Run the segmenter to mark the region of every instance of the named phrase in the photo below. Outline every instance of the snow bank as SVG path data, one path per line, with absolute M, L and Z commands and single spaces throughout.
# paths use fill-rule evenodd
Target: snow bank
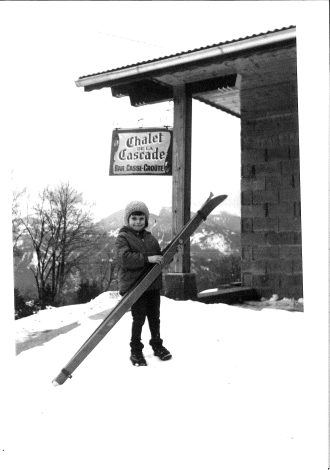
M 34 315 L 29 316 L 15 321 L 17 352 L 20 352 L 24 344 L 29 348 L 35 346 L 37 342 L 44 338 L 57 336 L 56 332 L 67 332 L 69 327 L 74 328 L 82 324 L 95 316 L 98 318 L 104 318 L 109 311 L 118 301 L 120 296 L 117 292 L 105 292 L 96 298 L 85 304 L 73 305 L 56 308 L 54 307 L 48 307 Z
M 125 470 L 132 467 L 136 470 L 205 469 L 301 470 L 322 469 L 317 465 L 321 458 L 320 446 L 324 443 L 314 433 L 319 415 L 317 405 L 312 408 L 308 400 L 320 384 L 316 379 L 309 349 L 309 317 L 301 312 L 290 312 L 268 308 L 258 311 L 218 304 L 207 305 L 191 301 L 178 302 L 162 297 L 161 327 L 165 345 L 173 353 L 173 360 L 163 363 L 154 357 L 148 343 L 148 330 L 145 324 L 143 336 L 148 367 L 134 368 L 129 361 L 130 313 L 126 314 L 74 373 L 73 378 L 61 386 L 53 388 L 52 380 L 100 323 L 115 301 L 104 294 L 88 304 L 48 310 L 16 322 L 19 341 L 51 327 L 57 330 L 78 323 L 75 327 L 50 339 L 45 337 L 43 343 L 37 341 L 17 356 L 15 362 L 14 385 L 11 397 L 14 408 L 9 410 L 10 425 L 6 427 L 5 444 L 7 464 L 15 469 L 21 466 L 29 470 L 88 468 Z

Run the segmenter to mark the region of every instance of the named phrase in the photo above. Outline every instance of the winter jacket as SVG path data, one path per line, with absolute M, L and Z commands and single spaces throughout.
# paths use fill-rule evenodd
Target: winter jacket
M 159 244 L 154 236 L 149 231 L 145 230 L 138 232 L 127 226 L 123 226 L 120 230 L 115 243 L 116 249 L 116 258 L 118 265 L 118 279 L 119 291 L 122 295 L 130 289 L 130 288 L 146 269 L 147 268 L 153 266 L 148 260 L 148 256 L 161 254 L 161 250 Z M 162 277 L 160 275 L 147 290 L 160 290 L 162 286 Z

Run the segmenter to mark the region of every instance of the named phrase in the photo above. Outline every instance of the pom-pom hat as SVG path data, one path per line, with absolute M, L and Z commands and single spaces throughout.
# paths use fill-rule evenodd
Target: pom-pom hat
M 136 212 L 140 212 L 144 214 L 146 218 L 146 228 L 148 224 L 149 215 L 149 211 L 148 208 L 145 203 L 144 203 L 140 201 L 132 201 L 126 206 L 124 216 L 124 221 L 126 225 L 129 225 L 129 218 L 132 213 Z

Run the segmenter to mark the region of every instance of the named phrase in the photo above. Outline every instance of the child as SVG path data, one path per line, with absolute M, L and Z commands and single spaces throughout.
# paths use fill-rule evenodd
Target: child
M 125 294 L 133 285 L 148 265 L 157 263 L 162 264 L 161 249 L 156 239 L 149 231 L 145 230 L 148 226 L 149 212 L 147 207 L 143 202 L 137 201 L 133 201 L 126 206 L 124 216 L 125 226 L 120 229 L 116 242 L 116 250 L 119 269 L 118 274 L 119 291 L 121 295 Z M 162 285 L 162 279 L 161 274 L 132 306 L 131 309 L 133 319 L 131 341 L 130 340 L 131 354 L 130 359 L 133 365 L 146 366 L 147 364 L 142 351 L 144 346 L 141 341 L 142 328 L 147 316 L 151 337 L 150 344 L 156 356 L 163 360 L 171 359 L 171 354 L 162 344 L 163 342 L 160 336 L 160 292 Z

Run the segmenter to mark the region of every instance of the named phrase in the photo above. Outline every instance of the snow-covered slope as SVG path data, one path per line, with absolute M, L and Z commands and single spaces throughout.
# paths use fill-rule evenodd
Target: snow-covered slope
M 173 354 L 173 360 L 163 363 L 153 356 L 149 346 L 147 324 L 144 330 L 145 354 L 149 367 L 134 368 L 129 361 L 130 313 L 126 314 L 74 373 L 73 378 L 61 386 L 53 387 L 52 380 L 97 326 L 116 301 L 107 293 L 84 305 L 45 310 L 35 315 L 15 322 L 20 354 L 15 358 L 14 383 L 10 395 L 12 407 L 6 407 L 7 422 L 2 444 L 2 468 L 33 470 L 71 469 L 162 470 L 218 469 L 231 470 L 301 470 L 322 469 L 317 465 L 322 456 L 319 448 L 324 443 L 314 436 L 319 417 L 318 408 L 308 401 L 314 386 L 319 386 L 311 362 L 309 316 L 303 313 L 271 309 L 255 311 L 220 304 L 206 305 L 191 301 L 181 302 L 162 298 L 162 334 L 165 344 Z
M 207 219 L 196 231 L 191 239 L 191 243 L 199 246 L 200 250 L 208 250 L 211 248 L 218 251 L 223 254 L 235 253 L 239 251 L 240 245 L 240 217 L 235 215 L 223 212 L 216 214 L 210 214 Z M 162 247 L 166 246 L 170 241 L 172 237 L 172 209 L 163 207 L 158 216 L 150 213 L 149 228 L 159 241 Z M 119 211 L 102 220 L 97 224 L 100 228 L 106 231 L 109 235 L 114 236 L 118 233 L 118 227 L 122 226 L 123 222 L 123 211 Z
M 213 260 L 217 263 L 221 255 L 227 256 L 231 254 L 239 256 L 240 250 L 240 217 L 224 212 L 216 214 L 210 214 L 206 221 L 204 221 L 191 238 L 191 248 L 192 260 L 197 270 L 200 265 L 208 264 L 208 260 Z M 20 246 L 20 253 L 14 259 L 15 286 L 27 298 L 36 298 L 36 293 L 35 282 L 30 267 L 37 264 L 36 256 L 33 252 L 33 247 L 28 236 L 25 234 L 22 238 Z M 172 240 L 172 212 L 171 208 L 162 208 L 158 216 L 154 214 L 150 214 L 149 223 L 149 229 L 156 237 L 163 249 Z M 124 216 L 123 211 L 119 211 L 100 221 L 95 225 L 101 232 L 105 231 L 110 238 L 109 240 L 104 239 L 103 250 L 107 242 L 113 249 L 115 238 L 123 224 Z M 89 273 L 90 279 L 95 279 L 95 273 Z M 89 261 L 93 266 L 93 258 L 91 254 Z M 102 243 L 100 243 L 99 250 L 102 250 Z M 94 261 L 95 265 L 98 261 L 97 258 Z M 97 250 L 92 254 L 97 255 Z

